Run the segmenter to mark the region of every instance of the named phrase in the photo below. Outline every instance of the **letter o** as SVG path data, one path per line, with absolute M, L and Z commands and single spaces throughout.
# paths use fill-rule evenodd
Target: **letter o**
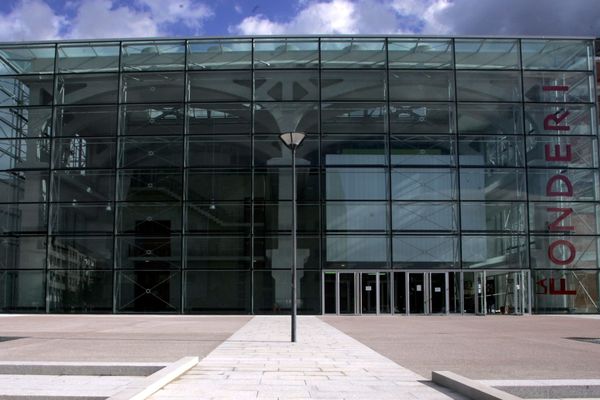
M 570 242 L 566 240 L 558 240 L 551 243 L 548 248 L 548 258 L 554 263 L 558 265 L 564 265 L 569 264 L 575 259 L 576 253 L 576 249 L 574 245 Z M 554 254 L 554 249 L 561 245 L 565 246 L 570 250 L 570 255 L 564 260 L 557 258 Z

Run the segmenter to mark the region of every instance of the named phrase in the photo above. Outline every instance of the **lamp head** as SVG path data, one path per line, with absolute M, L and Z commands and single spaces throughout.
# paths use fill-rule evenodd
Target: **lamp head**
M 286 132 L 281 134 L 280 134 L 279 138 L 286 146 L 292 150 L 294 150 L 301 145 L 306 136 L 305 132 Z

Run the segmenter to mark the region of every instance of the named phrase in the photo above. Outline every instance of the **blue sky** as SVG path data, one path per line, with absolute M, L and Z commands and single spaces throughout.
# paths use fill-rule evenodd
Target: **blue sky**
M 163 36 L 183 36 L 261 34 L 422 34 L 445 35 L 518 35 L 575 36 L 600 36 L 600 0 L 0 0 L 0 40 L 4 41 Z

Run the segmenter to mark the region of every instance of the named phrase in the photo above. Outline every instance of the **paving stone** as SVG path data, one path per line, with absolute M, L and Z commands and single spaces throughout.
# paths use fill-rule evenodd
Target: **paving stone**
M 290 317 L 270 316 L 255 317 L 207 356 L 200 363 L 185 374 L 152 396 L 150 400 L 174 400 L 194 396 L 213 399 L 363 399 L 424 399 L 428 400 L 461 399 L 457 394 L 449 395 L 422 383 L 426 379 L 397 364 L 315 317 L 303 316 L 298 318 L 298 343 L 289 342 Z

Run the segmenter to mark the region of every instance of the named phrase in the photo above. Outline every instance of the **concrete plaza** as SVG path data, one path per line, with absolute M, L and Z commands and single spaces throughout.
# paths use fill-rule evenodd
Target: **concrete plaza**
M 574 338 L 600 338 L 600 318 L 593 317 L 549 316 L 457 316 L 435 317 L 377 316 L 328 316 L 299 318 L 298 343 L 289 344 L 289 317 L 212 316 L 44 315 L 15 316 L 1 315 L 0 320 L 0 362 L 39 361 L 110 362 L 173 362 L 185 356 L 199 356 L 200 363 L 153 395 L 153 399 L 196 398 L 356 398 L 386 398 L 459 399 L 463 397 L 428 382 L 432 370 L 449 370 L 476 380 L 545 379 L 587 379 L 597 383 L 600 378 L 600 345 L 590 341 L 579 341 Z M 2 376 L 0 380 L 5 388 L 34 378 Z M 36 386 L 53 380 L 37 376 Z M 116 386 L 121 381 L 106 379 Z M 75 383 L 79 378 L 68 378 Z

